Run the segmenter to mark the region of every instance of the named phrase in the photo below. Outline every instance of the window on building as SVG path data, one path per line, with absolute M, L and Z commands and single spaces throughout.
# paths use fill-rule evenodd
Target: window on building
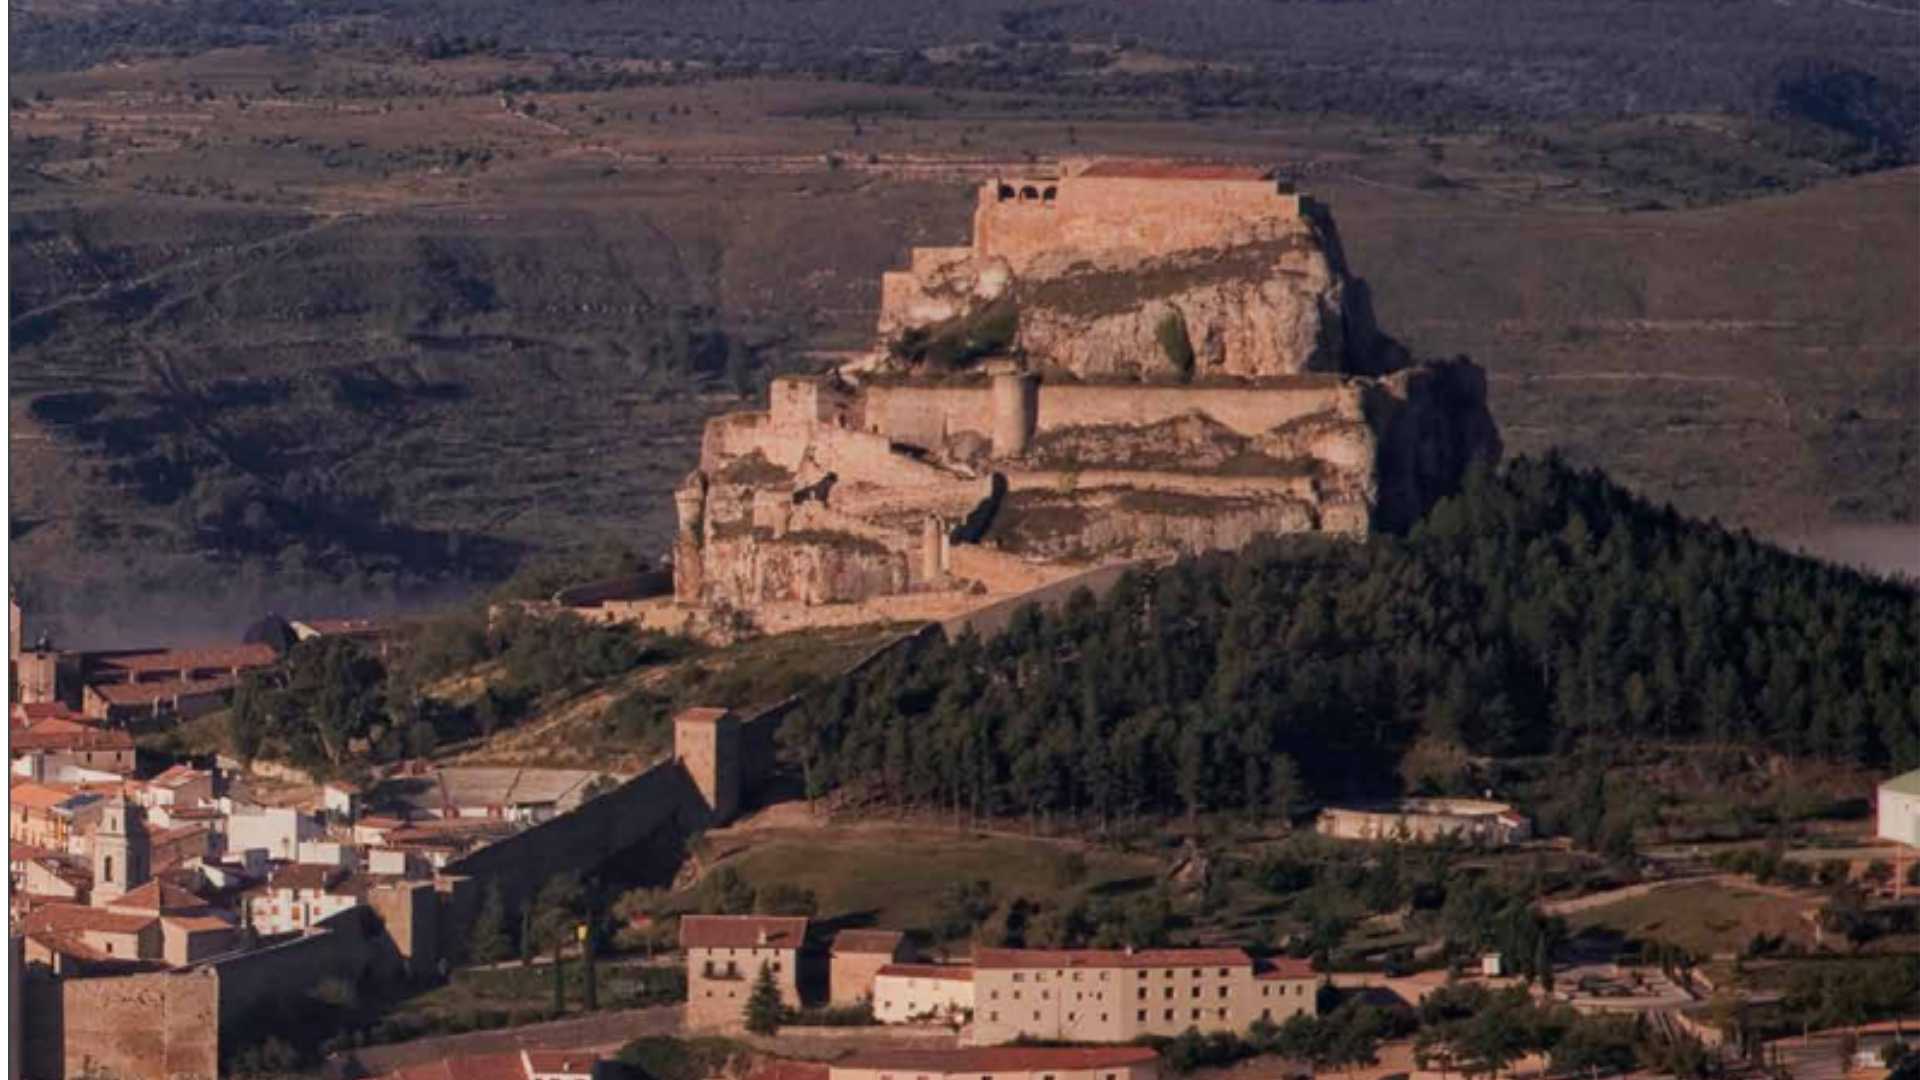
M 990 994 L 991 1000 L 999 1000 L 1000 995 L 998 990 L 993 990 Z
M 1228 1010 L 1224 1008 L 1217 1009 L 1218 1018 L 1221 1020 L 1226 1020 Z
M 1197 968 L 1192 970 L 1192 975 L 1197 978 L 1202 975 L 1202 969 Z
M 1138 1000 L 1144 1000 L 1147 998 L 1148 992 L 1146 987 L 1140 987 L 1138 990 Z
M 993 1011 L 989 1013 L 989 1021 L 997 1022 L 999 1018 L 999 1015 L 997 1011 Z M 891 1079 L 883 1076 L 882 1080 L 889 1080 Z
M 1038 1010 L 1033 1013 L 1033 1021 L 1038 1022 L 1041 1018 L 1041 1014 Z
M 1174 994 L 1174 987 L 1166 987 L 1164 990 L 1164 997 L 1169 1000 L 1173 998 Z
M 1041 1000 L 1050 1000 L 1050 992 L 1043 990 L 1040 995 Z
M 1021 991 L 1015 990 L 1012 994 L 1013 1000 L 1021 1000 Z
M 1272 1012 L 1271 1008 L 1263 1008 L 1262 1013 L 1262 1019 L 1267 1020 L 1272 1020 Z
M 1198 985 L 1191 988 L 1191 997 L 1198 998 L 1201 996 L 1202 990 Z
M 1218 974 L 1223 977 L 1228 975 L 1230 969 L 1223 967 L 1218 970 Z
M 1271 997 L 1271 986 L 1263 986 L 1262 989 L 1263 993 L 1263 997 Z
M 1024 980 L 1024 974 L 1017 972 L 1012 975 L 1012 981 L 1016 983 L 1023 982 Z
M 1173 1020 L 1174 1016 L 1174 1012 L 1171 1008 L 1164 1010 L 1164 1019 L 1169 1022 Z
M 1227 986 L 1221 986 L 1219 989 L 1219 997 L 1223 999 L 1228 996 L 1229 990 Z
M 1200 1018 L 1201 1010 L 1196 1008 L 1191 1010 L 1191 1019 L 1197 1022 Z
M 1137 1011 L 1137 1021 L 1141 1022 L 1145 1022 L 1147 1018 L 1147 1011 L 1143 1009 Z

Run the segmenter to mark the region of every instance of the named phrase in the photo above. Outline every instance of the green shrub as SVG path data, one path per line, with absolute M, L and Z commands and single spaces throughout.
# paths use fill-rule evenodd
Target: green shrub
M 1195 355 L 1183 316 L 1177 311 L 1171 311 L 1160 320 L 1155 329 L 1156 337 L 1166 357 L 1183 379 L 1191 380 L 1195 370 Z

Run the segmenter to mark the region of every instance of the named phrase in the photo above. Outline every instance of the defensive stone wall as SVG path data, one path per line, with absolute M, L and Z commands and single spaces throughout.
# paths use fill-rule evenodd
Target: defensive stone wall
M 22 1045 L 24 1075 L 39 1080 L 102 1076 L 180 1080 L 214 1080 L 219 1074 L 220 991 L 216 974 L 202 969 L 111 977 L 57 979 L 42 973 L 29 974 L 20 985 L 24 993 Z
M 972 386 L 876 385 L 864 387 L 864 429 L 895 441 L 925 448 L 941 448 L 955 433 L 968 432 L 986 440 L 991 432 L 993 407 L 988 385 Z
M 1039 434 L 1074 426 L 1145 426 L 1197 411 L 1242 435 L 1259 435 L 1284 422 L 1324 411 L 1344 411 L 1360 416 L 1361 390 L 1334 376 L 1295 376 L 1281 386 L 1124 386 L 1072 384 L 1044 384 L 1040 387 L 1037 426 Z
M 1359 418 L 1363 415 L 1363 387 L 1335 375 L 1300 375 L 1277 385 L 1231 386 L 1197 386 L 1138 384 L 1041 383 L 1036 392 L 1034 427 L 1036 434 L 1077 426 L 1146 426 L 1192 412 L 1202 413 L 1242 435 L 1258 435 L 1288 421 L 1323 412 Z M 893 441 L 926 448 L 941 448 L 955 433 L 968 432 L 988 439 L 996 426 L 996 400 L 987 385 L 952 386 L 880 384 L 864 388 L 864 429 Z
M 485 847 L 448 866 L 449 872 L 471 878 L 481 894 L 496 883 L 509 910 L 521 911 L 548 878 L 571 871 L 588 872 L 618 855 L 644 846 L 665 828 L 684 834 L 707 821 L 707 806 L 693 780 L 678 763 L 670 761 L 654 768 L 565 814 Z M 654 868 L 663 879 L 670 878 L 675 866 L 665 864 Z
M 1224 247 L 1298 230 L 1302 216 L 1302 200 L 1256 170 L 1229 167 L 1135 166 L 1118 163 L 1069 164 L 1059 178 L 1006 178 L 981 185 L 974 221 L 972 251 L 980 256 L 1005 258 L 1017 273 L 1039 259 L 1072 253 L 1123 252 L 1134 258 L 1149 258 L 1187 250 Z

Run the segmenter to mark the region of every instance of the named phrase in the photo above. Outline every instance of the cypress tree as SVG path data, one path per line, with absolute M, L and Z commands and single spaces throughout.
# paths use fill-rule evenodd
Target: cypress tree
M 777 1031 L 781 1022 L 783 1009 L 779 991 L 769 966 L 763 962 L 753 988 L 745 1005 L 744 1020 L 747 1030 L 756 1034 L 771 1035 Z

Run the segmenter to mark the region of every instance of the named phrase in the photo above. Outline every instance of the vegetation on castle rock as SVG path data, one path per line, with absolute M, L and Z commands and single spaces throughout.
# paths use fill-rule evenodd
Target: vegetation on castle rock
M 1000 300 L 931 327 L 909 328 L 889 347 L 895 356 L 916 365 L 945 372 L 965 368 L 981 359 L 1003 353 L 1013 344 L 1018 329 L 1019 309 L 1011 300 Z
M 1190 380 L 1194 374 L 1195 355 L 1184 320 L 1178 311 L 1171 311 L 1160 320 L 1155 329 L 1157 340 L 1167 358 L 1184 379 Z
M 1273 813 L 1277 774 L 1292 764 L 1319 795 L 1473 790 L 1472 755 L 1575 754 L 1631 745 L 1699 742 L 1898 769 L 1920 764 L 1920 671 L 1913 666 L 1920 604 L 1912 587 L 1815 562 L 1645 503 L 1595 473 L 1574 471 L 1556 460 L 1519 459 L 1497 473 L 1480 472 L 1405 538 L 1378 537 L 1357 545 L 1291 538 L 1132 576 L 1099 602 L 1084 594 L 1053 615 L 1030 609 L 990 642 L 968 637 L 880 667 L 791 719 L 788 739 L 819 784 L 853 784 L 885 800 L 989 816 L 1024 811 L 1101 822 L 1137 815 L 1230 811 L 1256 816 Z

